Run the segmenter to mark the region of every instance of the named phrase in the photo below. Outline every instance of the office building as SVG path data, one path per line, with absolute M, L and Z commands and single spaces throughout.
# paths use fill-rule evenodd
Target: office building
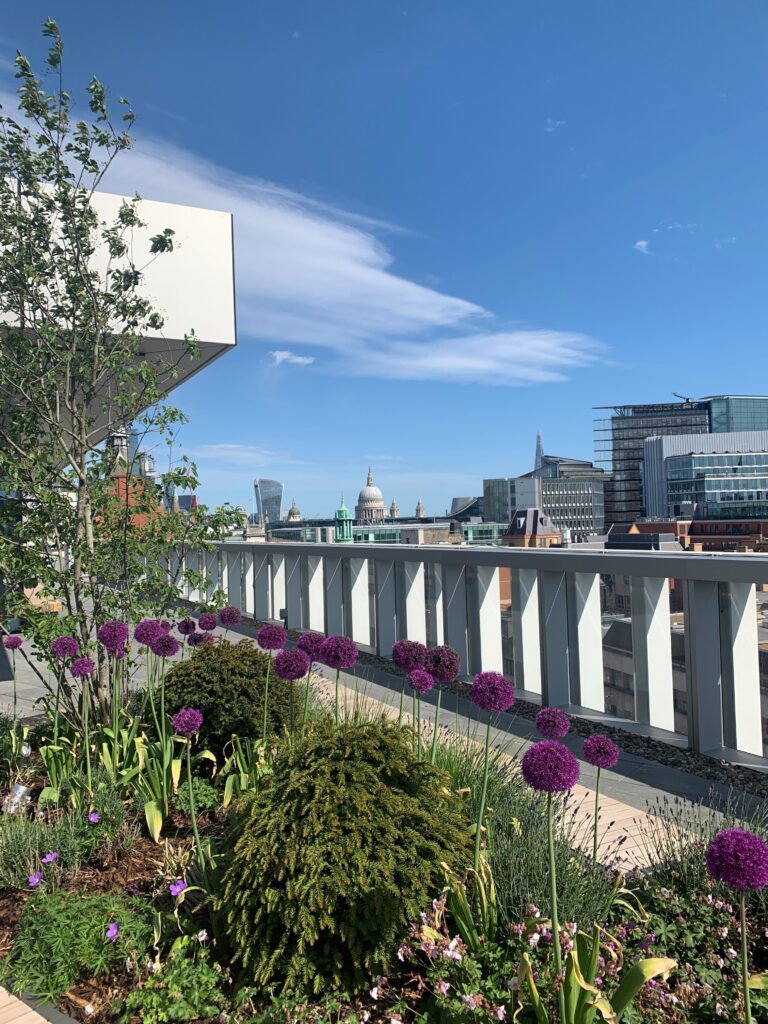
M 607 483 L 605 501 L 605 516 L 607 524 L 634 521 L 647 514 L 643 491 L 645 441 L 648 437 L 743 431 L 768 430 L 768 396 L 710 396 L 700 399 L 686 399 L 680 402 L 645 405 L 627 405 L 602 407 L 612 415 L 595 420 L 595 445 L 597 462 L 612 473 Z
M 254 483 L 257 515 L 260 525 L 265 526 L 272 523 L 279 523 L 282 519 L 283 483 L 274 480 L 264 479 L 256 479 Z

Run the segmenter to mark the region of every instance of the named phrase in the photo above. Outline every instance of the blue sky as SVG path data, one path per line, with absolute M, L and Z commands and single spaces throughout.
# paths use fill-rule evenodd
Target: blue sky
M 73 91 L 95 73 L 136 109 L 138 144 L 119 173 L 145 196 L 235 211 L 239 347 L 177 391 L 173 400 L 191 417 L 182 442 L 200 466 L 203 500 L 250 505 L 253 476 L 278 477 L 306 515 L 331 512 L 342 489 L 353 500 L 370 464 L 386 499 L 409 513 L 421 495 L 430 513 L 440 513 L 455 495 L 479 493 L 483 477 L 521 473 L 531 468 L 537 429 L 550 453 L 592 458 L 592 405 L 665 400 L 672 394 L 764 393 L 768 147 L 766 128 L 768 9 L 760 0 L 648 0 L 644 3 L 492 0 L 231 0 L 227 5 L 133 2 L 125 15 L 108 3 L 31 1 L 5 10 L 0 39 L 0 88 L 10 86 L 9 63 L 17 46 L 36 60 L 43 53 L 38 25 L 50 12 L 65 36 L 65 69 Z

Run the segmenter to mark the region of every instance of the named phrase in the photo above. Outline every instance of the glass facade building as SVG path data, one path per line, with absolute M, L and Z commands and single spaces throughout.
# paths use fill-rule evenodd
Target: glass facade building
M 670 456 L 667 460 L 667 491 L 669 512 L 673 515 L 680 515 L 682 505 L 688 501 L 697 505 L 697 515 L 707 519 L 755 519 L 768 518 L 768 453 L 751 453 L 747 454 L 717 453 Z
M 282 521 L 282 513 L 283 483 L 274 480 L 262 479 L 255 479 L 254 484 L 255 490 L 256 510 L 259 521 L 262 526 Z

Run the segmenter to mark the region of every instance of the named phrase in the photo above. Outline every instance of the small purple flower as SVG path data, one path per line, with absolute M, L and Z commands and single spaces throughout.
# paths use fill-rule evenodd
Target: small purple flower
M 583 747 L 584 758 L 589 763 L 598 768 L 607 769 L 615 766 L 619 759 L 620 749 L 610 738 L 603 734 L 595 733 L 585 739 Z
M 88 816 L 88 821 L 92 824 L 99 824 L 101 819 L 99 814 L 95 811 L 91 811 Z
M 406 639 L 395 642 L 392 648 L 392 660 L 396 667 L 407 674 L 413 670 L 424 668 L 427 655 L 427 649 L 423 643 Z
M 219 621 L 221 625 L 227 628 L 237 626 L 242 620 L 242 614 L 240 610 L 234 606 L 227 605 L 219 613 Z
M 59 636 L 52 642 L 51 651 L 54 657 L 61 660 L 72 658 L 77 656 L 79 652 L 79 644 L 76 638 L 71 636 Z
M 175 733 L 179 735 L 194 735 L 199 731 L 203 723 L 203 715 L 199 710 L 192 708 L 183 708 L 172 717 L 172 725 Z
M 120 924 L 114 921 L 109 923 L 106 930 L 105 936 L 109 941 L 114 942 L 117 940 L 120 930 Z
M 533 744 L 522 757 L 522 774 L 527 784 L 536 790 L 549 793 L 569 791 L 579 779 L 579 762 L 571 752 L 561 743 L 550 740 L 543 740 Z
M 150 645 L 155 638 L 161 631 L 161 625 L 157 619 L 144 619 L 139 622 L 134 630 L 134 637 L 137 643 L 144 645 Z
M 280 650 L 275 657 L 274 662 L 275 672 L 278 677 L 286 681 L 295 681 L 306 676 L 310 666 L 310 660 L 306 652 L 297 648 Z
M 209 634 L 195 632 L 188 635 L 186 639 L 187 646 L 196 647 L 209 642 Z
M 201 630 L 207 632 L 215 630 L 217 626 L 217 617 L 215 613 L 209 612 L 202 612 L 198 618 L 198 625 Z
M 745 830 L 733 828 L 721 831 L 712 841 L 707 849 L 706 858 L 708 871 L 714 879 L 724 882 L 735 890 L 761 889 L 768 886 L 768 845 L 762 838 Z
M 188 888 L 188 884 L 182 879 L 178 879 L 169 885 L 169 893 L 175 898 Z
M 28 876 L 28 884 L 30 888 L 36 888 L 42 883 L 43 879 L 43 873 L 40 871 L 38 871 Z
M 173 627 L 173 623 L 166 619 L 160 619 L 159 625 L 161 630 L 167 633 L 171 631 Z
M 321 648 L 320 661 L 329 667 L 339 670 L 352 668 L 356 663 L 358 656 L 358 649 L 353 640 L 343 636 L 329 636 L 324 641 Z
M 171 634 L 159 631 L 152 640 L 149 645 L 152 652 L 155 656 L 163 658 L 172 657 L 176 655 L 180 648 L 179 642 Z
M 59 856 L 58 852 L 52 851 L 43 856 L 41 860 L 41 864 L 48 864 L 53 863 L 57 861 Z
M 262 650 L 279 650 L 285 647 L 287 640 L 287 632 L 282 626 L 268 623 L 260 627 L 257 633 L 257 641 Z
M 323 634 L 316 632 L 308 632 L 299 636 L 297 643 L 297 647 L 305 652 L 308 656 L 311 662 L 319 661 L 322 644 L 326 638 Z
M 511 707 L 515 699 L 514 688 L 501 673 L 491 671 L 476 674 L 472 685 L 470 695 L 473 702 L 476 706 L 486 711 L 498 713 L 506 711 Z
M 196 625 L 193 619 L 188 617 L 179 621 L 176 628 L 180 634 L 187 636 L 196 632 Z
M 554 707 L 544 707 L 537 714 L 535 720 L 536 728 L 539 734 L 549 739 L 559 739 L 565 736 L 570 730 L 570 718 L 562 709 Z
M 408 681 L 413 690 L 420 694 L 425 694 L 432 690 L 434 683 L 434 678 L 429 672 L 422 668 L 414 668 L 408 675 Z
M 81 657 L 73 660 L 70 666 L 70 671 L 73 677 L 78 678 L 84 678 L 90 676 L 93 672 L 95 667 L 93 661 L 86 657 Z
M 458 678 L 461 668 L 461 662 L 459 654 L 448 645 L 440 645 L 428 650 L 424 667 L 430 672 L 437 683 L 444 684 L 452 683 Z
M 23 639 L 21 635 L 17 634 L 7 635 L 3 637 L 3 645 L 6 650 L 15 650 L 21 647 L 23 643 Z
M 97 631 L 97 638 L 103 645 L 109 654 L 116 654 L 124 647 L 129 635 L 129 629 L 125 622 L 118 620 L 111 620 L 100 626 Z

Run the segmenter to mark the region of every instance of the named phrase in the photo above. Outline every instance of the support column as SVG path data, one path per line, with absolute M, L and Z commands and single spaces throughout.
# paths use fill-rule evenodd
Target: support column
M 226 575 L 226 586 L 228 603 L 242 611 L 243 606 L 242 589 L 242 555 L 240 551 L 230 552 L 225 550 L 223 556 Z
M 179 597 L 186 597 L 186 588 L 184 582 L 184 558 L 181 550 L 175 549 L 171 552 L 169 581 L 171 586 L 175 588 Z
M 343 580 L 343 559 L 338 557 L 325 557 L 324 562 L 325 612 L 325 623 L 319 628 L 328 635 L 344 635 L 344 610 L 345 604 Z
M 534 570 L 528 569 L 511 570 L 511 598 L 512 634 L 515 687 L 534 693 L 542 694 L 542 664 L 540 639 L 538 573 Z
M 721 638 L 721 661 L 723 696 L 723 740 L 726 747 L 763 757 L 762 717 L 759 670 L 759 657 L 755 585 L 747 583 L 721 583 L 719 587 Z
M 370 647 L 371 641 L 370 613 L 369 572 L 367 559 L 363 558 L 349 557 L 349 601 L 344 604 L 344 629 L 345 635 L 349 636 L 357 643 Z
M 321 632 L 325 630 L 324 574 L 323 556 L 309 554 L 306 558 L 306 577 L 307 605 L 303 625 L 311 630 Z
M 303 625 L 301 555 L 285 555 L 286 596 L 287 626 L 290 629 L 301 629 Z
M 420 562 L 403 561 L 403 590 L 402 605 L 398 619 L 398 639 L 407 639 L 416 641 L 426 644 L 426 602 L 424 564 Z
M 273 610 L 269 555 L 263 552 L 253 553 L 253 590 L 254 618 L 259 621 L 266 621 L 273 618 Z
M 634 668 L 635 709 L 637 722 L 670 731 L 675 730 L 669 587 L 667 578 L 632 577 L 631 585 L 632 640 Z
M 254 552 L 250 550 L 242 553 L 241 570 L 242 568 L 242 585 L 243 603 L 242 610 L 244 614 L 255 617 L 255 563 Z
M 287 608 L 286 595 L 286 580 L 285 557 L 280 554 L 273 554 L 271 565 L 271 592 L 272 596 L 271 611 L 270 617 L 276 620 L 281 618 L 281 613 Z
M 187 550 L 185 558 L 186 570 L 188 574 L 196 575 L 200 573 L 201 561 L 201 552 L 194 550 Z M 197 580 L 186 579 L 185 584 L 186 599 L 195 604 L 201 600 L 201 595 Z
M 375 558 L 376 630 L 376 638 L 377 652 L 381 657 L 390 658 L 393 645 L 397 639 L 396 604 L 395 561 Z
M 541 569 L 539 576 L 540 619 L 542 639 L 541 649 L 542 671 L 542 701 L 544 705 L 566 707 L 570 702 L 568 622 L 566 584 L 566 573 Z
M 442 564 L 444 626 L 444 642 L 458 652 L 460 657 L 462 674 L 470 674 L 469 633 L 467 619 L 466 574 L 465 565 Z
M 442 573 L 440 563 L 428 563 L 428 569 L 430 584 L 430 614 L 432 630 L 432 635 L 427 639 L 436 646 L 444 645 L 444 617 Z
M 686 656 L 686 680 L 688 700 L 688 745 L 702 753 L 718 751 L 723 744 L 719 589 L 716 581 L 685 580 L 684 585 L 685 646 Z
M 205 602 L 210 602 L 215 592 L 220 586 L 219 553 L 217 549 L 213 551 L 204 553 L 204 572 L 206 579 L 204 583 Z
M 503 674 L 499 572 L 496 566 L 476 566 L 469 572 L 467 592 L 468 606 L 467 612 L 469 651 L 469 672 L 472 674 L 483 671 L 495 671 Z
M 574 572 L 566 576 L 569 619 L 569 650 L 570 702 L 591 710 L 603 712 L 605 708 L 601 610 L 600 605 L 599 574 Z

